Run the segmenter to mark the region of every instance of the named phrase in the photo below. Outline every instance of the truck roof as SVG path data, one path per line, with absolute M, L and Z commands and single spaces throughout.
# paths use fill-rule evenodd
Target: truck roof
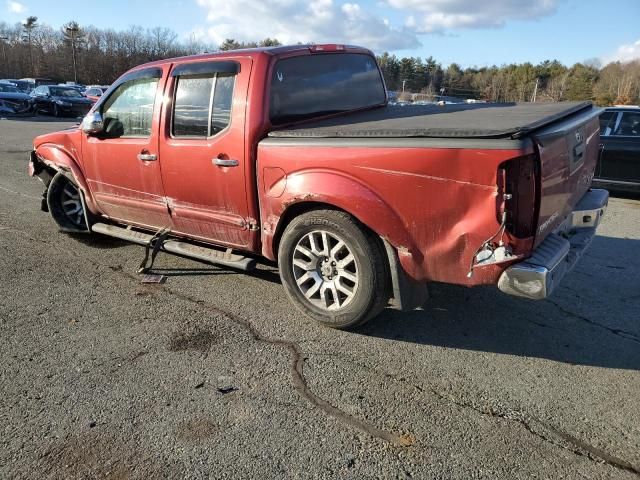
M 561 102 L 557 103 L 496 103 L 406 106 L 386 106 L 303 123 L 293 127 L 288 127 L 270 132 L 268 136 L 286 138 L 362 138 L 423 137 L 446 138 L 520 138 L 532 131 L 554 121 L 592 107 L 591 102 Z
M 171 63 L 198 60 L 211 60 L 237 56 L 240 55 L 254 57 L 261 55 L 279 56 L 297 52 L 320 53 L 341 53 L 339 52 L 374 54 L 368 49 L 362 47 L 350 45 L 332 44 L 304 44 L 300 45 L 291 45 L 268 47 L 262 47 L 221 51 L 172 58 L 154 61 L 137 66 L 132 70 Z

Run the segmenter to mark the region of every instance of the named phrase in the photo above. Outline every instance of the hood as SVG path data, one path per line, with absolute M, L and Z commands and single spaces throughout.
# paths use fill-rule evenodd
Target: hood
M 33 141 L 33 146 L 37 151 L 37 148 L 44 144 L 54 144 L 58 148 L 64 151 L 73 153 L 74 158 L 76 153 L 80 150 L 81 135 L 81 131 L 77 125 L 73 127 L 59 131 L 45 134 L 35 137 Z

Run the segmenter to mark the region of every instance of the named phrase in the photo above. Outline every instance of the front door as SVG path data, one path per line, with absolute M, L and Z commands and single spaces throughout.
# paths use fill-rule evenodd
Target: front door
M 163 183 L 173 222 L 173 230 L 193 238 L 242 248 L 249 245 L 251 233 L 247 220 L 248 210 L 245 181 L 245 122 L 246 98 L 251 66 L 250 58 L 236 60 L 203 61 L 175 64 L 168 80 L 166 109 L 161 130 L 160 152 Z
M 142 71 L 135 71 L 122 78 L 99 108 L 104 124 L 104 132 L 98 135 L 85 136 L 83 142 L 83 158 L 86 177 L 99 209 L 110 218 L 141 226 L 156 228 L 170 226 L 171 221 L 163 191 L 158 146 L 158 128 L 161 107 L 163 68 L 150 68 Z

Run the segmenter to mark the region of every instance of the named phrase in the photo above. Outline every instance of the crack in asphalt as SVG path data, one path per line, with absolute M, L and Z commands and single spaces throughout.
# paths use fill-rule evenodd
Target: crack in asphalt
M 406 433 L 400 434 L 383 430 L 368 422 L 349 414 L 334 406 L 311 390 L 304 375 L 304 357 L 300 345 L 294 341 L 267 337 L 261 334 L 251 322 L 246 319 L 232 313 L 225 311 L 214 305 L 190 295 L 173 290 L 164 284 L 160 284 L 157 288 L 185 301 L 195 304 L 206 309 L 210 312 L 223 316 L 242 328 L 256 341 L 281 347 L 289 351 L 291 355 L 291 362 L 290 369 L 293 386 L 307 401 L 327 414 L 344 423 L 369 435 L 400 447 L 407 447 L 416 443 L 413 435 Z M 32 237 L 30 233 L 16 228 L 12 226 L 0 225 L 0 227 L 14 232 L 32 241 L 43 244 L 85 261 L 96 267 L 106 268 L 124 277 L 137 283 L 141 280 L 139 276 L 125 272 L 121 266 L 105 265 L 77 252 L 61 248 L 59 244 Z
M 459 400 L 452 396 L 443 394 L 430 386 L 429 391 L 440 398 L 448 401 L 460 407 L 471 409 L 485 416 L 501 418 L 519 423 L 530 433 L 546 442 L 569 451 L 578 456 L 588 458 L 593 461 L 607 464 L 616 468 L 631 472 L 640 477 L 640 468 L 626 461 L 608 453 L 581 440 L 576 437 L 524 412 L 518 410 L 497 408 L 493 405 L 486 405 L 486 409 L 476 404 Z M 563 440 L 565 444 L 555 441 L 547 435 L 536 430 L 533 426 L 534 424 L 538 426 L 544 431 L 548 432 Z
M 574 318 L 582 321 L 591 325 L 605 330 L 612 334 L 613 334 L 627 340 L 640 344 L 640 337 L 634 333 L 620 329 L 614 328 L 607 326 L 567 309 L 558 303 L 554 301 L 547 299 L 548 303 L 553 305 L 563 313 Z
M 616 468 L 630 472 L 640 477 L 640 467 L 613 455 L 547 423 L 524 412 L 499 405 L 490 405 L 488 401 L 483 405 L 459 399 L 453 395 L 444 393 L 429 385 L 421 386 L 409 381 L 406 377 L 382 371 L 357 361 L 349 354 L 324 352 L 320 353 L 311 352 L 307 354 L 339 358 L 360 368 L 371 371 L 378 375 L 391 379 L 404 386 L 409 386 L 421 392 L 427 391 L 441 400 L 459 407 L 471 410 L 482 415 L 517 422 L 531 434 L 550 444 L 569 451 L 578 456 L 587 458 L 595 462 L 607 464 Z M 565 443 L 556 442 L 548 435 L 537 430 L 533 425 L 553 435 Z

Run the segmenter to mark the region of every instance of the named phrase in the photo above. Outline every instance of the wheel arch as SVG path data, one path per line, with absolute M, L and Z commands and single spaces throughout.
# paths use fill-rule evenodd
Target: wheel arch
M 397 212 L 379 195 L 367 185 L 356 179 L 341 172 L 330 170 L 306 170 L 288 175 L 279 181 L 278 195 L 271 195 L 273 189 L 267 191 L 261 202 L 261 212 L 262 224 L 261 235 L 263 256 L 275 261 L 279 241 L 284 230 L 293 218 L 308 211 L 320 208 L 341 210 L 349 214 L 376 235 L 386 240 L 395 248 L 416 256 L 419 261 L 421 254 L 415 246 L 410 234 Z
M 47 170 L 50 176 L 49 183 L 56 173 L 61 173 L 76 184 L 84 197 L 84 201 L 89 211 L 94 214 L 99 213 L 85 177 L 79 165 L 72 155 L 61 146 L 56 144 L 46 143 L 37 147 L 34 153 L 34 162 L 39 162 L 42 167 Z M 37 165 L 34 171 L 38 172 Z M 48 187 L 48 181 L 44 184 Z

